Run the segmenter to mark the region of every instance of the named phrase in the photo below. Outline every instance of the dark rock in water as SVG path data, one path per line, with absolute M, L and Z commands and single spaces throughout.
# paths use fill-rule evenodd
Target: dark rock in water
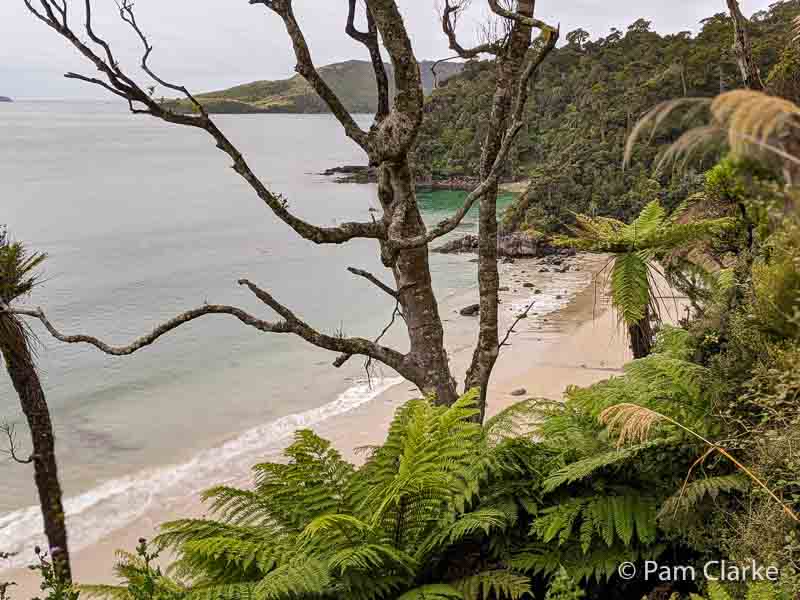
M 532 288 L 535 286 L 532 283 L 528 282 L 527 282 L 523 284 L 523 287 L 528 288 Z
M 556 270 L 556 272 L 561 273 L 567 273 L 570 269 L 569 265 Z
M 560 300 L 562 299 L 562 295 L 557 295 L 556 294 L 555 299 Z
M 336 183 L 373 183 L 377 181 L 377 170 L 371 166 L 348 165 L 328 169 L 321 174 L 327 176 L 337 176 Z
M 542 292 L 542 290 L 540 289 L 536 289 L 534 293 L 535 294 L 541 294 Z
M 549 273 L 550 271 L 549 269 L 545 268 L 541 268 L 540 270 L 539 268 L 539 273 Z
M 475 252 L 478 248 L 478 237 L 475 235 L 465 235 L 467 236 L 450 241 L 435 249 L 434 252 L 441 253 L 452 253 Z
M 479 263 L 479 259 L 475 258 L 476 259 L 470 259 L 469 263 Z
M 511 392 L 512 397 L 513 396 L 522 396 L 526 394 L 527 394 L 527 390 L 524 388 L 520 388 Z
M 502 258 L 502 263 L 505 264 L 512 264 L 515 262 L 514 259 L 508 256 L 506 256 Z
M 463 308 L 459 311 L 462 316 L 475 316 L 479 314 L 480 310 L 480 304 L 474 304 Z
M 517 232 L 501 235 L 498 239 L 498 256 L 505 263 L 517 258 L 529 258 L 547 256 L 557 253 L 570 251 L 575 252 L 571 249 L 560 249 L 554 248 L 524 233 Z M 450 241 L 435 249 L 434 252 L 446 253 L 478 252 L 479 240 L 477 235 L 469 234 L 463 237 Z
M 502 292 L 506 292 L 509 291 L 509 287 L 505 286 L 503 286 L 498 288 L 498 291 Z

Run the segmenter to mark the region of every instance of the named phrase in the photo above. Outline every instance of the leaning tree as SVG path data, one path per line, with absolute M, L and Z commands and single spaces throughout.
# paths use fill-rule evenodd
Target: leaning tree
M 65 583 L 71 582 L 71 574 L 65 517 L 55 451 L 55 437 L 48 405 L 36 366 L 32 335 L 25 322 L 13 313 L 16 302 L 32 291 L 39 281 L 38 269 L 47 256 L 30 252 L 22 244 L 9 240 L 5 229 L 0 228 L 0 352 L 28 423 L 33 451 L 28 458 L 17 456 L 13 426 L 3 424 L 2 431 L 7 435 L 9 446 L 7 452 L 12 459 L 20 463 L 33 465 L 35 483 L 39 498 L 44 528 L 55 573 L 59 581 Z
M 533 75 L 557 42 L 558 30 L 534 17 L 534 0 L 487 0 L 498 33 L 476 47 L 464 47 L 457 37 L 457 23 L 470 0 L 444 0 L 440 25 L 457 57 L 474 58 L 483 55 L 495 57 L 496 83 L 490 120 L 483 146 L 479 183 L 452 216 L 427 229 L 421 217 L 409 158 L 422 123 L 425 101 L 419 66 L 397 0 L 348 0 L 345 34 L 362 44 L 369 53 L 377 85 L 378 109 L 369 130 L 362 129 L 316 68 L 302 28 L 295 15 L 292 0 L 249 0 L 250 4 L 262 6 L 282 20 L 293 47 L 297 71 L 323 99 L 348 136 L 362 149 L 378 174 L 377 193 L 383 215 L 369 222 L 347 222 L 334 227 L 321 227 L 294 216 L 282 194 L 269 189 L 244 156 L 186 87 L 162 79 L 151 66 L 152 46 L 136 18 L 131 0 L 120 0 L 119 13 L 142 45 L 140 69 L 156 85 L 184 96 L 194 109 L 187 115 L 156 101 L 146 85 L 137 81 L 119 62 L 110 43 L 93 28 L 91 0 L 84 0 L 83 36 L 75 27 L 68 0 L 23 0 L 29 11 L 78 50 L 98 72 L 97 77 L 70 72 L 65 77 L 96 85 L 123 99 L 133 114 L 151 116 L 168 123 L 204 130 L 216 146 L 232 160 L 234 169 L 273 214 L 305 240 L 318 244 L 341 244 L 357 238 L 374 239 L 384 267 L 390 272 L 395 286 L 388 286 L 373 274 L 351 268 L 352 273 L 363 276 L 397 301 L 410 340 L 408 352 L 403 353 L 369 339 L 323 334 L 270 293 L 247 279 L 238 281 L 278 315 L 278 320 L 264 320 L 233 306 L 207 305 L 182 313 L 126 347 L 114 347 L 92 336 L 61 334 L 39 308 L 23 314 L 40 320 L 54 337 L 67 343 L 88 343 L 109 354 L 128 355 L 150 344 L 168 332 L 195 319 L 212 314 L 228 314 L 263 332 L 293 334 L 316 346 L 339 354 L 333 364 L 340 367 L 354 354 L 383 363 L 443 404 L 452 404 L 458 397 L 457 385 L 446 353 L 442 322 L 432 286 L 428 245 L 456 228 L 470 209 L 478 202 L 480 229 L 478 277 L 480 296 L 479 336 L 465 380 L 465 388 L 481 387 L 481 412 L 485 411 L 485 393 L 499 350 L 496 198 L 507 157 L 520 129 Z M 393 66 L 394 88 L 390 85 L 382 53 L 386 52 Z

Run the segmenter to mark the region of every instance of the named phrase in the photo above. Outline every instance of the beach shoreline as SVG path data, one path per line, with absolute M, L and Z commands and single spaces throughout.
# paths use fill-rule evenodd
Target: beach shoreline
M 580 256 L 569 260 L 569 267 L 582 274 L 578 290 L 564 290 L 563 296 L 552 289 L 540 290 L 543 308 L 520 321 L 502 351 L 489 392 L 488 416 L 530 396 L 559 399 L 568 385 L 587 385 L 618 373 L 629 356 L 624 337 L 618 330 L 604 294 L 598 293 L 591 276 L 606 259 L 595 256 Z M 112 569 L 116 549 L 133 549 L 140 537 L 152 538 L 160 523 L 178 518 L 203 516 L 204 509 L 196 493 L 170 505 L 149 510 L 98 541 L 71 553 L 75 580 L 82 583 L 114 583 Z M 311 428 L 330 441 L 347 458 L 357 463 L 362 460 L 354 449 L 382 443 L 395 409 L 406 401 L 420 395 L 412 385 L 404 381 L 392 385 L 382 393 L 343 412 L 312 424 Z M 554 275 L 543 270 L 540 259 L 529 259 L 505 265 L 501 273 L 501 334 L 505 331 L 535 295 L 538 286 L 553 281 Z M 448 342 L 453 371 L 460 375 L 466 370 L 474 341 L 472 333 L 462 333 Z M 2 574 L 3 579 L 18 582 L 13 592 L 20 598 L 39 593 L 35 574 L 26 569 L 11 569 Z M 473 318 L 458 315 L 458 306 L 469 301 L 474 289 L 447 299 L 440 307 L 446 329 L 453 329 L 453 319 L 463 331 L 463 320 Z M 236 473 L 219 471 L 217 483 L 247 487 L 249 471 L 244 469 Z M 274 451 L 260 460 L 275 460 L 280 453 L 277 446 Z M 280 448 L 289 443 L 289 436 L 281 438 Z

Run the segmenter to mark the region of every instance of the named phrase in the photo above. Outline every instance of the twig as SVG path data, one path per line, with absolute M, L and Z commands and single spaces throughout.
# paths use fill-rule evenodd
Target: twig
M 530 312 L 534 306 L 536 301 L 534 299 L 529 305 L 524 312 L 519 315 L 506 333 L 505 336 L 497 348 L 501 348 L 508 343 L 507 342 L 510 336 L 514 331 L 514 329 L 519 322 L 527 317 Z
M 16 435 L 14 424 L 4 423 L 0 425 L 0 431 L 6 435 L 8 439 L 8 450 L 0 450 L 3 453 L 7 455 L 16 462 L 22 464 L 28 464 L 32 463 L 36 456 L 32 454 L 26 459 L 22 459 L 17 456 Z
M 353 268 L 355 267 L 348 267 L 347 270 L 353 274 L 365 278 L 387 294 L 396 299 L 397 299 L 399 295 L 398 292 L 382 282 L 376 277 L 370 273 L 364 270 Z

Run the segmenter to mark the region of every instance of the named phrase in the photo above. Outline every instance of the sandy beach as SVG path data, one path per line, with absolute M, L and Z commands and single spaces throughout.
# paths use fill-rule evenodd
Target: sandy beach
M 625 337 L 619 330 L 607 298 L 592 282 L 592 273 L 598 272 L 607 259 L 595 256 L 569 258 L 568 265 L 586 275 L 582 280 L 582 289 L 576 290 L 564 307 L 551 313 L 521 320 L 502 351 L 494 375 L 489 395 L 488 415 L 493 414 L 519 400 L 531 397 L 559 399 L 568 385 L 587 385 L 619 373 L 622 366 L 629 358 Z M 153 537 L 159 524 L 173 518 L 203 515 L 203 509 L 198 497 L 193 496 L 176 505 L 148 511 L 125 527 L 93 544 L 72 553 L 74 577 L 80 583 L 113 583 L 114 552 L 118 549 L 133 549 L 139 537 Z M 344 455 L 355 462 L 360 460 L 354 449 L 382 442 L 395 409 L 405 401 L 420 394 L 409 384 L 404 382 L 395 385 L 374 399 L 348 412 L 318 423 L 313 429 L 332 442 Z M 501 285 L 509 289 L 501 293 L 503 332 L 508 328 L 530 297 L 533 288 L 551 276 L 542 272 L 540 260 L 517 260 L 503 270 Z M 38 593 L 38 584 L 29 570 L 15 569 L 4 573 L 2 578 L 19 583 L 12 591 L 15 598 L 26 598 Z M 472 335 L 448 340 L 454 372 L 462 375 L 471 355 Z M 445 326 L 453 319 L 470 319 L 457 314 L 456 307 L 470 298 L 448 299 L 447 308 L 442 309 Z M 220 480 L 228 484 L 248 486 L 247 471 L 239 473 L 219 473 Z M 268 455 L 265 460 L 275 459 L 277 455 Z

